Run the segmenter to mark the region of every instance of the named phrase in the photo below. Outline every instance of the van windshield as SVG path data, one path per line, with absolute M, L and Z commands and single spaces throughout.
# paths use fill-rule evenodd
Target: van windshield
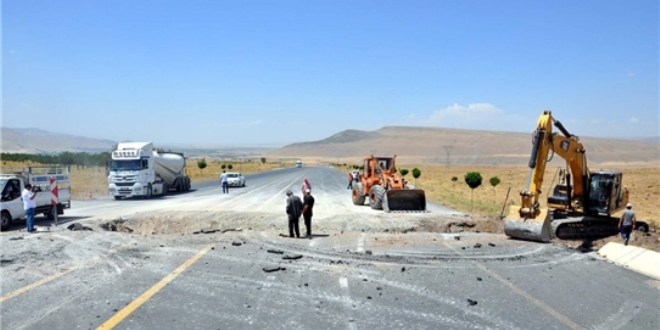
M 113 160 L 111 166 L 111 171 L 132 170 L 139 170 L 141 169 L 141 165 L 140 160 Z

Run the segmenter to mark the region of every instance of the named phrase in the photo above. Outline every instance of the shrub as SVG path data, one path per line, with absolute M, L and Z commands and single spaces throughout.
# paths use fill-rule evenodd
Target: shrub
M 417 168 L 413 168 L 412 170 L 412 174 L 415 180 L 415 184 L 416 184 L 416 180 L 421 176 L 421 170 Z
M 409 170 L 404 168 L 403 167 L 400 171 L 400 175 L 403 176 L 407 175 L 409 172 Z
M 467 185 L 470 187 L 471 191 L 471 209 L 473 206 L 473 191 L 482 184 L 482 177 L 480 173 L 478 172 L 469 172 L 467 173 L 466 173 L 464 178 Z
M 266 158 L 265 157 L 261 157 L 260 159 L 263 165 L 264 164 L 266 163 Z
M 207 163 L 206 163 L 205 159 L 204 159 L 197 161 L 197 166 L 198 166 L 200 170 L 202 170 L 207 167 Z
M 227 167 L 230 171 L 233 167 L 233 165 L 232 164 L 228 164 Z
M 490 183 L 493 188 L 494 198 L 494 202 L 496 197 L 495 194 L 495 187 L 501 182 L 499 178 L 496 176 L 494 176 L 489 179 L 489 181 Z
M 227 165 L 226 164 L 222 164 L 221 167 L 221 169 L 224 169 L 222 170 L 226 169 Z

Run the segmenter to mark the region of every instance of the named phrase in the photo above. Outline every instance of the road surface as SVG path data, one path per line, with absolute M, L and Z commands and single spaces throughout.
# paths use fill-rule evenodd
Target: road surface
M 325 167 L 295 169 L 284 169 L 248 176 L 246 188 L 233 188 L 226 196 L 216 181 L 195 185 L 193 191 L 150 200 L 109 200 L 77 201 L 62 220 L 65 225 L 78 222 L 95 230 L 89 231 L 53 230 L 29 235 L 16 228 L 0 235 L 2 246 L 2 290 L 0 327 L 5 329 L 299 329 L 658 329 L 660 300 L 658 281 L 613 265 L 590 253 L 582 253 L 562 246 L 509 240 L 501 234 L 449 233 L 422 230 L 431 222 L 465 217 L 454 211 L 431 203 L 428 214 L 392 215 L 352 205 L 344 174 Z M 313 239 L 285 238 L 284 193 L 289 188 L 298 193 L 303 176 L 310 179 L 317 202 Z M 194 221 L 212 223 L 237 230 L 195 235 L 174 225 L 170 228 L 184 231 L 162 235 L 102 231 L 97 224 L 120 216 L 133 219 L 132 226 L 151 221 L 150 212 L 171 222 Z M 427 225 L 411 230 L 398 230 L 419 223 Z

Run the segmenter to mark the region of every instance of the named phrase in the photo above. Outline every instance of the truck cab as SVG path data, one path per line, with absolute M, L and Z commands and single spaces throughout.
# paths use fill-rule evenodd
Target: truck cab
M 296 161 L 296 168 L 302 168 L 303 166 L 303 165 L 301 160 L 297 160 L 299 161 Z

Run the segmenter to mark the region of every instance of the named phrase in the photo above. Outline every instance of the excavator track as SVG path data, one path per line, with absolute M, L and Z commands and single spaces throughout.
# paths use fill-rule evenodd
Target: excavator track
M 618 234 L 618 219 L 610 217 L 592 217 L 586 216 L 582 217 L 578 216 L 576 217 L 569 217 L 562 219 L 556 219 L 551 222 L 551 231 L 554 237 L 561 239 L 598 239 Z

